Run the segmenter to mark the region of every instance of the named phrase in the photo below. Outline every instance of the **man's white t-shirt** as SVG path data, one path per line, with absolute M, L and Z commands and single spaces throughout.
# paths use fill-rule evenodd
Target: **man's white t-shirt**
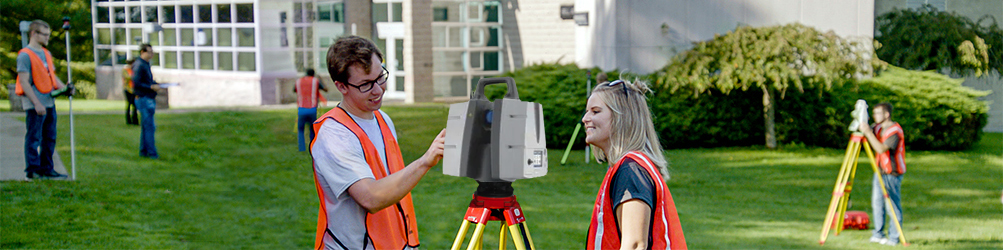
M 365 178 L 375 179 L 370 167 L 365 161 L 364 154 L 359 138 L 345 126 L 333 120 L 327 120 L 321 127 L 316 136 L 316 140 L 311 149 L 315 169 L 325 198 L 328 220 L 328 227 L 337 239 L 333 238 L 330 234 L 325 234 L 324 240 L 325 248 L 332 249 L 362 249 L 373 249 L 371 241 L 365 238 L 365 224 L 366 210 L 357 203 L 348 193 L 348 188 L 356 182 Z M 389 173 L 387 168 L 385 146 L 377 119 L 363 119 L 348 113 L 366 134 L 379 153 L 385 169 Z M 397 136 L 394 124 L 387 114 L 379 110 L 396 140 Z

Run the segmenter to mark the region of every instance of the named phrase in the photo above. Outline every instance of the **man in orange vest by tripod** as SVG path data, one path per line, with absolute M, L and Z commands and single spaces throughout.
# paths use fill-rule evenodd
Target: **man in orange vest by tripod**
M 900 233 L 893 224 L 886 221 L 885 216 L 889 209 L 893 209 L 900 226 L 902 221 L 901 194 L 901 187 L 902 177 L 906 170 L 906 165 L 904 159 L 905 151 L 903 130 L 899 124 L 891 120 L 892 107 L 890 103 L 885 102 L 877 105 L 873 108 L 874 128 L 862 123 L 859 130 L 864 134 L 875 153 L 875 159 L 882 173 L 876 173 L 872 186 L 872 198 L 873 220 L 875 224 L 874 231 L 869 241 L 887 245 L 898 245 Z M 889 198 L 893 204 L 892 208 L 886 207 L 878 178 L 882 178 Z M 883 232 L 886 227 L 888 228 L 888 236 Z
M 28 46 L 20 50 L 17 59 L 17 76 L 15 93 L 26 98 L 21 98 L 24 109 L 27 114 L 26 119 L 27 132 L 25 138 L 25 145 L 26 174 L 29 179 L 40 178 L 64 178 L 67 176 L 56 172 L 53 168 L 53 156 L 57 137 L 56 130 L 56 113 L 54 100 L 50 93 L 54 90 L 67 88 L 56 75 L 51 53 L 45 48 L 49 42 L 51 30 L 48 24 L 41 20 L 33 20 L 29 26 L 29 42 Z M 70 90 L 71 96 L 74 91 Z
M 311 145 L 316 187 L 321 201 L 314 249 L 413 249 L 419 247 L 418 232 L 410 192 L 421 178 L 442 159 L 446 130 L 441 131 L 422 157 L 405 166 L 398 146 L 396 131 L 390 117 L 380 109 L 387 84 L 388 72 L 381 64 L 383 55 L 372 41 L 356 36 L 341 37 L 329 48 L 327 58 L 328 70 L 338 91 L 344 96 L 343 101 L 316 121 L 313 126 L 316 136 Z

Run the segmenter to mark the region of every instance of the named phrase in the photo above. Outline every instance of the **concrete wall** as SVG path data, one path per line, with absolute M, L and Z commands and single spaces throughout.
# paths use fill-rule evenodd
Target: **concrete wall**
M 716 34 L 724 34 L 740 25 L 763 26 L 779 25 L 796 22 L 811 26 L 822 31 L 833 31 L 840 36 L 850 38 L 869 38 L 873 35 L 874 0 L 712 0 L 700 1 L 678 0 L 649 0 L 627 1 L 603 0 L 577 0 L 575 9 L 589 10 L 589 27 L 576 28 L 576 38 L 582 43 L 577 46 L 578 61 L 580 66 L 596 66 L 608 70 L 616 68 L 642 74 L 647 74 L 665 66 L 675 54 L 689 49 L 693 42 L 712 39 Z
M 575 31 L 576 26 L 573 20 L 563 20 L 560 16 L 560 5 L 575 5 L 575 0 L 533 1 L 521 0 L 506 0 L 501 2 L 503 28 L 504 68 L 507 71 L 518 69 L 529 65 L 548 62 L 571 63 L 576 61 L 575 47 L 576 42 Z
M 397 60 L 404 60 L 405 82 L 396 84 L 404 84 L 404 89 L 406 93 L 405 103 L 430 102 L 434 100 L 433 83 L 432 30 L 431 26 L 432 20 L 432 7 L 431 0 L 405 0 L 403 4 L 403 20 L 405 29 L 403 58 Z
M 170 107 L 204 107 L 227 106 L 253 106 L 262 105 L 262 93 L 261 86 L 262 78 L 253 73 L 235 73 L 201 72 L 196 73 L 160 70 L 153 70 L 154 79 L 161 83 L 179 83 L 180 86 L 168 88 Z

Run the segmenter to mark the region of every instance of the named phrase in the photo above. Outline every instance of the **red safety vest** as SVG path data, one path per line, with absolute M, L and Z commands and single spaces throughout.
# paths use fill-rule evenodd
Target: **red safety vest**
M 880 125 L 875 125 L 874 130 L 880 136 L 880 140 L 883 144 L 887 139 L 893 135 L 898 135 L 899 139 L 895 152 L 888 151 L 876 155 L 875 158 L 881 168 L 883 173 L 887 174 L 892 172 L 893 168 L 891 160 L 891 157 L 894 157 L 895 167 L 895 171 L 899 174 L 904 174 L 906 171 L 906 165 L 904 161 L 905 149 L 904 141 L 905 141 L 903 130 L 898 123 L 895 123 L 886 129 L 881 127 Z
M 320 93 L 318 87 L 318 83 L 315 77 L 307 76 L 299 79 L 296 85 L 297 93 L 298 98 L 297 99 L 298 107 L 303 108 L 314 108 L 318 106 L 318 101 L 326 103 L 327 100 Z
M 419 247 L 419 241 L 411 194 L 409 193 L 396 204 L 373 214 L 366 214 L 366 229 L 375 249 L 402 249 L 406 247 Z M 365 158 L 376 180 L 384 178 L 388 175 L 401 170 L 405 167 L 397 142 L 379 111 L 373 111 L 381 129 L 390 173 L 385 170 L 379 153 L 366 134 L 342 108 L 338 107 L 327 112 L 312 125 L 314 130 L 317 134 L 325 121 L 332 120 L 345 126 L 357 136 L 361 142 Z M 320 200 L 320 205 L 315 245 L 315 249 L 323 249 L 323 239 L 328 232 L 329 234 L 327 212 L 325 205 L 325 196 L 316 173 L 317 164 L 314 164 L 315 183 Z M 316 136 L 311 143 L 311 149 L 316 140 Z
M 31 64 L 31 71 L 33 84 L 40 93 L 46 94 L 51 92 L 56 84 L 53 59 L 50 52 L 46 49 L 42 48 L 45 53 L 47 65 L 45 65 L 34 51 L 26 47 L 20 50 L 19 53 L 25 53 L 29 56 Z M 23 96 L 24 92 L 21 82 L 20 76 L 18 76 L 16 81 L 15 94 Z
M 613 177 L 620 165 L 628 158 L 632 159 L 644 168 L 655 184 L 653 223 L 649 232 L 652 244 L 649 249 L 687 249 L 685 239 L 671 193 L 666 187 L 662 178 L 655 166 L 646 156 L 639 152 L 629 152 L 608 170 L 606 174 L 596 199 L 586 245 L 588 250 L 599 249 L 619 249 L 621 245 L 618 224 L 615 218 L 614 204 L 609 200 L 608 191 Z

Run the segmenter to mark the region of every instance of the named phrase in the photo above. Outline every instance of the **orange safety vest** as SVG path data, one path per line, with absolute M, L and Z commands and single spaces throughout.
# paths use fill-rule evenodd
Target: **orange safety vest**
M 318 101 L 326 103 L 326 98 L 320 94 L 318 86 L 319 83 L 317 82 L 315 77 L 307 76 L 299 79 L 296 85 L 298 98 L 297 99 L 298 107 L 303 108 L 316 108 L 318 105 Z
M 671 193 L 665 186 L 664 181 L 653 163 L 643 154 L 635 151 L 627 154 L 609 169 L 606 174 L 596 199 L 586 245 L 586 249 L 620 249 L 621 237 L 615 215 L 614 204 L 609 199 L 608 194 L 612 178 L 621 164 L 628 158 L 632 159 L 641 165 L 647 172 L 655 184 L 654 202 L 653 206 L 655 210 L 649 237 L 652 244 L 648 249 L 688 249 Z
M 45 52 L 47 65 L 43 64 L 41 60 L 35 52 L 26 47 L 20 50 L 19 53 L 25 53 L 29 55 L 31 66 L 31 71 L 33 84 L 40 93 L 46 94 L 51 92 L 56 84 L 53 59 L 50 52 L 44 48 L 41 49 Z M 15 94 L 23 96 L 24 92 L 21 82 L 20 76 L 18 76 L 16 81 Z
M 892 167 L 891 157 L 894 157 L 895 167 L 895 171 L 899 174 L 904 174 L 906 171 L 906 165 L 904 161 L 905 149 L 904 141 L 905 141 L 903 130 L 898 123 L 895 123 L 886 129 L 883 128 L 879 125 L 875 125 L 874 129 L 880 137 L 880 141 L 883 143 L 893 135 L 898 135 L 899 139 L 898 144 L 893 155 L 891 151 L 887 151 L 876 155 L 875 158 L 881 168 L 883 173 L 887 174 L 892 173 L 893 168 Z
M 133 73 L 133 69 L 130 67 L 123 67 L 123 69 L 127 74 L 128 77 L 124 79 L 129 87 L 128 89 L 131 94 L 134 88 L 134 84 L 132 80 Z
M 411 194 L 409 193 L 395 205 L 385 208 L 374 214 L 366 214 L 366 229 L 375 249 L 402 249 L 406 247 L 419 247 L 419 241 Z M 382 179 L 391 174 L 401 170 L 405 167 L 397 142 L 379 111 L 373 111 L 381 129 L 390 173 L 385 170 L 379 153 L 366 134 L 350 116 L 340 106 L 327 112 L 312 125 L 314 130 L 317 134 L 324 123 L 330 119 L 343 125 L 355 134 L 361 142 L 365 158 L 376 180 Z M 315 249 L 323 249 L 323 239 L 328 233 L 331 237 L 335 237 L 328 228 L 327 211 L 325 205 L 325 196 L 316 171 L 317 166 L 314 164 L 315 183 L 320 200 L 320 205 L 315 245 Z M 316 140 L 316 136 L 311 143 L 311 149 Z

